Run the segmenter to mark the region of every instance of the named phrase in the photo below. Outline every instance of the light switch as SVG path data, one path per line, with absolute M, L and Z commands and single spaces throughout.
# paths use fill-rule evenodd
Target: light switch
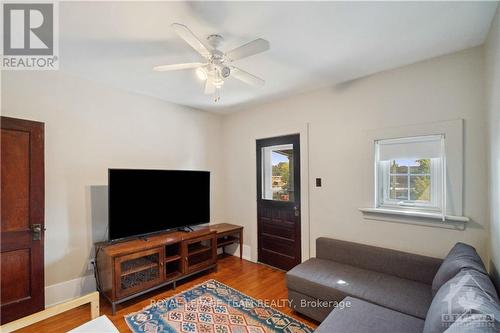
M 322 179 L 320 178 L 316 178 L 316 187 L 321 187 L 322 185 Z

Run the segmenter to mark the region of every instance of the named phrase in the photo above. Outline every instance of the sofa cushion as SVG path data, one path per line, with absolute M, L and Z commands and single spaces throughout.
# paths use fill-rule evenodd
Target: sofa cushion
M 441 286 L 454 277 L 457 273 L 463 269 L 473 269 L 486 274 L 486 269 L 481 259 L 477 253 L 474 247 L 463 243 L 457 243 L 450 251 L 439 268 L 432 282 L 432 291 L 434 296 Z
M 452 326 L 458 319 L 465 318 L 472 315 L 475 317 L 481 316 L 485 318 L 489 316 L 493 316 L 498 320 L 500 317 L 500 308 L 498 296 L 492 283 L 488 275 L 482 273 L 475 270 L 467 269 L 460 272 L 440 288 L 434 298 L 428 312 L 425 322 L 424 333 L 442 333 Z
M 434 278 L 443 260 L 405 252 L 384 248 L 323 237 L 316 239 L 316 258 L 331 260 L 336 262 L 391 275 L 406 279 L 424 283 L 431 285 Z
M 290 270 L 286 275 L 288 288 L 306 295 L 325 301 L 340 301 L 346 297 L 351 296 L 395 310 L 413 316 L 424 319 L 432 300 L 431 289 L 430 285 L 364 269 L 323 259 L 312 258 Z
M 423 329 L 424 324 L 423 320 L 358 299 L 350 297 L 346 297 L 342 302 L 346 307 L 334 309 L 315 331 L 315 333 L 364 333 L 368 332 L 373 333 L 421 333 Z
M 298 312 L 321 323 L 329 314 L 334 308 L 335 304 L 328 302 L 327 304 L 323 301 L 290 289 L 288 289 L 288 295 L 289 305 L 293 310 Z

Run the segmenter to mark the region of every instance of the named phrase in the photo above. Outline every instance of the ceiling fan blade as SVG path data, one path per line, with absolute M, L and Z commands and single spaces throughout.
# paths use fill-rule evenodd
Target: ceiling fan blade
M 228 61 L 233 61 L 250 56 L 263 52 L 269 49 L 270 45 L 268 41 L 261 38 L 255 40 L 243 45 L 228 52 L 224 55 L 230 60 Z
M 185 63 L 179 64 L 163 65 L 155 66 L 153 69 L 156 71 L 166 71 L 179 70 L 197 68 L 206 65 L 205 63 L 201 63 L 197 62 L 198 63 Z
M 208 59 L 211 55 L 211 47 L 205 44 L 198 38 L 194 34 L 187 26 L 177 23 L 173 23 L 171 26 L 180 37 L 187 42 L 190 46 L 204 57 Z
M 205 83 L 205 88 L 204 93 L 208 95 L 213 94 L 215 93 L 216 87 L 212 78 L 208 77 Z
M 243 82 L 253 86 L 257 86 L 259 87 L 264 85 L 266 81 L 262 79 L 247 72 L 236 67 L 231 67 L 231 76 Z

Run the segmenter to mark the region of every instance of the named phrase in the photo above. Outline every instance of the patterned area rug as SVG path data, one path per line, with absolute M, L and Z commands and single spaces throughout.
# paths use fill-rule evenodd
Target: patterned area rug
M 276 332 L 299 333 L 312 333 L 314 329 L 266 305 L 259 301 L 215 280 L 208 281 L 170 298 L 160 301 L 153 305 L 149 306 L 138 312 L 126 315 L 125 320 L 132 331 L 136 333 L 165 333 L 253 333 Z

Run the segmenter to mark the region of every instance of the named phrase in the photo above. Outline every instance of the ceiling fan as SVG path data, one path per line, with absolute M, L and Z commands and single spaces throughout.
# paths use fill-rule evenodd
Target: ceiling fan
M 168 71 L 175 70 L 192 69 L 196 68 L 196 72 L 199 77 L 205 81 L 205 94 L 210 94 L 214 95 L 214 102 L 220 101 L 220 90 L 226 79 L 232 77 L 252 86 L 263 86 L 266 81 L 241 69 L 232 65 L 234 61 L 260 53 L 269 49 L 270 45 L 268 41 L 260 38 L 243 45 L 227 52 L 222 52 L 217 48 L 223 43 L 223 36 L 216 34 L 209 35 L 206 43 L 199 39 L 194 34 L 187 26 L 175 22 L 171 26 L 180 37 L 185 41 L 206 60 L 203 62 L 187 63 L 155 66 L 154 71 Z

